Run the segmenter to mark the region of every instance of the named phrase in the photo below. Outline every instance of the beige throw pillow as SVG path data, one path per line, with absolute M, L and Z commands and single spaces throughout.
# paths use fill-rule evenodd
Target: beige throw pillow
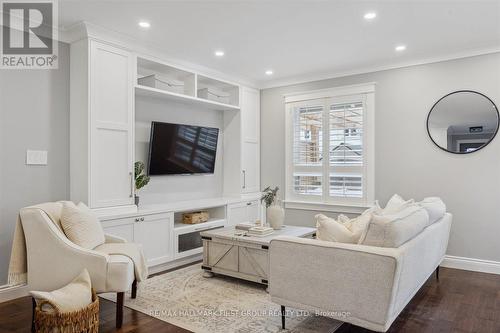
M 366 233 L 360 243 L 366 245 L 384 247 L 391 247 L 396 248 L 418 235 L 429 223 L 429 215 L 425 209 L 415 203 L 399 212 L 392 214 L 373 214 L 372 218 L 367 228 Z
M 57 290 L 49 292 L 35 291 L 30 292 L 33 297 L 38 301 L 46 300 L 52 303 L 58 311 L 62 313 L 80 310 L 81 309 L 87 306 L 92 302 L 91 281 L 88 271 L 85 268 L 76 278 L 67 285 Z M 44 311 L 50 312 L 54 309 L 48 305 L 41 308 Z
M 414 204 L 414 200 L 412 199 L 408 200 L 404 200 L 402 197 L 397 194 L 394 194 L 390 199 L 386 205 L 382 210 L 383 215 L 384 214 L 393 214 L 403 210 L 403 209 L 407 208 L 413 204 Z
M 353 233 L 343 224 L 332 218 L 330 218 L 322 214 L 318 214 L 315 216 L 316 220 L 317 234 L 317 239 L 325 241 L 337 242 L 346 243 L 355 243 L 355 239 Z
M 99 245 L 103 244 L 105 241 L 105 236 L 100 221 L 85 204 L 81 203 L 76 206 L 71 202 L 64 202 L 61 214 L 61 225 L 67 238 L 75 244 L 87 249 L 93 249 Z

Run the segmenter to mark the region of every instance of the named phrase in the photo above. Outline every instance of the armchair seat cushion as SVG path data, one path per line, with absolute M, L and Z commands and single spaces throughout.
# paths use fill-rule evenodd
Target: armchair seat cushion
M 108 262 L 108 270 L 106 280 L 106 286 L 107 290 L 112 290 L 118 292 L 124 292 L 129 290 L 135 278 L 134 271 L 134 265 L 131 259 L 124 255 L 110 255 Z

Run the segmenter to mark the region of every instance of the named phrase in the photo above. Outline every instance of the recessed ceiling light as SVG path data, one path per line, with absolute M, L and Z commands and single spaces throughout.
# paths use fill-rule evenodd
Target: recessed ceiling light
M 221 50 L 218 50 L 214 52 L 215 56 L 220 57 L 224 56 L 225 54 L 225 52 Z
M 265 73 L 267 75 L 272 75 L 273 73 L 273 71 L 271 70 L 266 70 Z
M 364 15 L 364 19 L 368 20 L 372 20 L 372 19 L 376 18 L 377 14 L 374 12 L 369 12 Z
M 399 52 L 406 50 L 406 46 L 404 45 L 399 45 L 395 47 L 395 50 Z
M 142 28 L 146 28 L 145 29 L 152 27 L 151 26 L 150 22 L 146 21 L 141 21 L 137 24 Z

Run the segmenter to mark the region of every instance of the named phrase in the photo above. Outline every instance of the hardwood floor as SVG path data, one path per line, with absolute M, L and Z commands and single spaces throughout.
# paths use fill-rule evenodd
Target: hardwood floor
M 416 295 L 392 325 L 389 332 L 413 332 L 417 333 L 432 332 L 472 332 L 477 333 L 488 332 L 495 333 L 500 332 L 500 276 L 496 275 L 442 268 L 438 282 L 433 275 Z M 124 318 L 123 327 L 119 330 L 115 330 L 115 303 L 101 299 L 100 320 L 100 332 L 129 332 L 133 333 L 148 332 L 183 333 L 188 331 L 128 308 L 124 308 Z M 30 297 L 26 297 L 0 304 L 0 332 L 29 332 L 31 323 L 31 301 Z M 342 333 L 365 333 L 370 331 L 345 323 L 337 332 Z

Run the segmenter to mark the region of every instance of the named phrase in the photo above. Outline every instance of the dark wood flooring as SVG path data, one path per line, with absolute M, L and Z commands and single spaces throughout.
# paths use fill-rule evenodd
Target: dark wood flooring
M 436 281 L 434 275 L 429 279 L 392 325 L 389 332 L 413 332 L 417 333 L 432 332 L 453 332 L 496 333 L 500 332 L 500 276 L 496 275 L 451 269 L 441 268 L 440 280 Z M 100 323 L 100 332 L 132 332 L 136 333 L 143 332 L 183 333 L 188 331 L 128 308 L 124 308 L 124 320 L 122 329 L 115 330 L 115 303 L 101 299 Z M 0 304 L 0 332 L 29 332 L 31 323 L 31 300 L 29 296 Z M 343 333 L 364 333 L 369 331 L 346 323 L 336 332 Z

